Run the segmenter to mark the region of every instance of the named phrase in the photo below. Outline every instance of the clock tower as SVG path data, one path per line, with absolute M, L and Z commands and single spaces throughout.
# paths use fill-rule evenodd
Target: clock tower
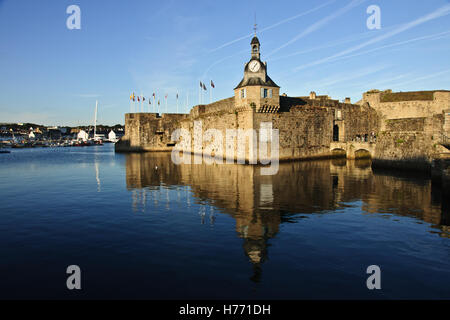
M 280 106 L 279 91 L 279 86 L 275 84 L 273 80 L 267 75 L 267 63 L 260 60 L 260 43 L 255 32 L 255 35 L 251 41 L 251 59 L 245 64 L 244 71 L 244 77 L 234 90 L 235 92 L 235 103 L 236 107 L 243 107 L 250 106 L 257 112 L 270 112 L 274 113 L 278 111 Z

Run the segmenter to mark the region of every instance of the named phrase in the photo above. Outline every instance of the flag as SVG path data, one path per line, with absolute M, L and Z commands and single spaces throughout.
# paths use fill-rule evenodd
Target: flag
M 145 101 L 145 97 L 142 97 L 142 101 Z
M 165 96 L 165 99 L 169 98 L 168 97 L 167 93 Z
M 137 96 L 137 101 L 140 102 L 140 98 L 138 97 Z
M 200 80 L 200 88 L 203 88 L 203 84 Z
M 134 100 L 133 101 L 135 100 L 134 91 L 131 96 L 130 94 L 130 100 Z
M 202 84 L 203 86 L 203 88 L 206 92 L 207 89 L 205 85 L 206 84 Z
M 215 88 L 215 86 L 212 80 L 211 81 L 211 87 L 214 88 Z
M 178 97 L 178 92 L 176 95 L 176 99 L 178 99 L 179 95 Z
M 153 93 L 153 97 L 155 98 L 155 93 Z
M 150 99 L 148 99 L 149 105 L 151 105 L 151 103 Z
M 158 98 L 158 105 L 160 105 L 160 100 Z

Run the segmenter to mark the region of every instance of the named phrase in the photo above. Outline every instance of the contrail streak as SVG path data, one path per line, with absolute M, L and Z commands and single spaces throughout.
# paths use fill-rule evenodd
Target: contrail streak
M 335 58 L 329 61 L 338 61 L 340 60 L 358 56 L 388 48 L 394 47 L 410 43 L 416 42 L 421 40 L 425 40 L 429 39 L 434 40 L 440 39 L 450 35 L 450 30 L 443 32 L 426 36 L 419 37 L 403 41 L 387 45 L 386 45 L 371 49 L 356 53 L 355 54 L 347 55 Z
M 445 74 L 450 73 L 450 69 L 446 69 L 448 70 L 441 71 L 436 73 L 421 77 L 409 80 L 401 83 L 395 84 L 396 86 L 400 86 L 414 82 L 422 80 L 424 80 L 432 78 Z
M 299 51 L 293 52 L 293 53 L 282 56 L 275 58 L 269 59 L 267 60 L 271 62 L 280 60 L 307 53 L 315 51 L 322 49 L 338 46 L 347 43 L 362 39 L 374 34 L 371 32 L 364 32 L 351 37 L 342 38 L 341 40 L 333 42 L 323 45 Z
M 248 49 L 246 49 L 241 51 L 240 51 L 236 53 L 222 58 L 216 61 L 207 68 L 203 74 L 201 78 L 204 79 L 208 73 L 213 67 L 226 60 L 231 58 L 242 54 L 243 53 L 248 51 Z
M 311 13 L 331 4 L 332 3 L 336 1 L 337 0 L 333 0 L 326 2 L 326 3 L 314 8 L 291 17 L 283 20 L 260 30 L 259 33 L 272 29 L 278 26 L 293 20 Z M 209 51 L 209 53 L 213 52 L 228 46 L 242 40 L 249 38 L 253 36 L 253 32 L 252 34 L 247 35 L 228 42 L 216 48 Z
M 415 20 L 405 24 L 394 30 L 370 40 L 363 43 L 350 48 L 328 57 L 321 59 L 311 63 L 300 66 L 293 70 L 296 71 L 309 67 L 318 65 L 348 54 L 373 44 L 392 37 L 398 34 L 408 30 L 414 27 L 424 23 L 441 17 L 450 14 L 450 4 L 442 7 L 429 14 L 419 18 Z
M 366 1 L 367 0 L 354 0 L 345 6 L 328 16 L 318 21 L 307 28 L 302 32 L 292 39 L 286 43 L 269 53 L 268 56 L 270 56 L 284 48 L 289 45 L 295 42 L 309 34 L 321 28 L 334 19 L 338 17 L 355 7 Z
M 351 80 L 356 79 L 369 75 L 376 73 L 389 67 L 390 66 L 377 66 L 375 67 L 365 68 L 358 71 L 352 74 L 338 75 L 333 77 L 329 77 L 324 80 L 317 81 L 306 84 L 312 87 L 327 87 L 343 82 Z

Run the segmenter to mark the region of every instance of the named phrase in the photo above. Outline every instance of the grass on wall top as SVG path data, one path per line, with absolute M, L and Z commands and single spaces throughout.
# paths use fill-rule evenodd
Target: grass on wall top
M 433 99 L 434 94 L 437 90 L 433 91 L 423 91 L 401 92 L 385 92 L 381 94 L 380 98 L 380 102 L 389 102 L 412 101 L 432 101 Z M 444 91 L 448 91 L 446 90 L 441 90 Z

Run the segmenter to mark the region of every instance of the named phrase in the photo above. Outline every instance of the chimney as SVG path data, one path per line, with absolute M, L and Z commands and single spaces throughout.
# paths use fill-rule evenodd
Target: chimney
M 316 93 L 313 91 L 311 91 L 310 94 L 310 96 L 309 96 L 311 100 L 317 99 L 316 98 Z
M 346 97 L 345 99 L 345 103 L 347 104 L 351 104 L 351 98 L 350 97 Z

